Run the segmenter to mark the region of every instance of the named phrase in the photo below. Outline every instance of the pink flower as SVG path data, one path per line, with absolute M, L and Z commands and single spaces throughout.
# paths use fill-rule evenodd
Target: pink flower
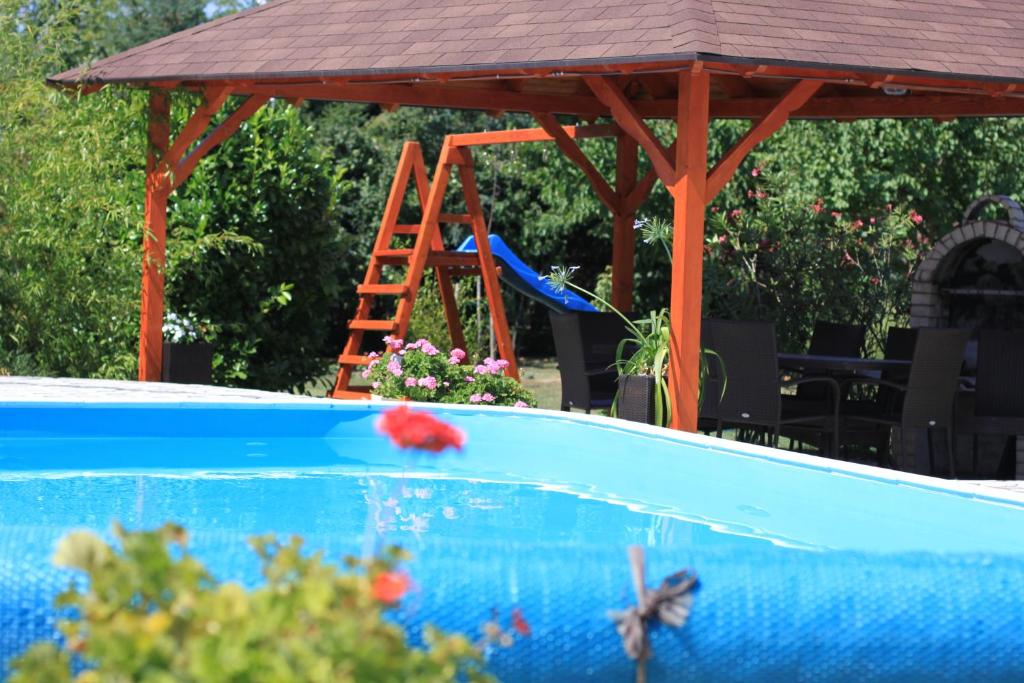
M 510 364 L 508 360 L 502 359 L 498 359 L 500 360 L 495 361 L 495 365 L 500 369 L 504 369 L 508 368 Z
M 466 376 L 465 379 L 466 382 L 470 383 L 475 382 L 475 378 L 472 376 Z
M 864 223 L 863 220 L 858 219 L 852 224 L 855 229 L 859 229 L 863 227 Z
M 389 335 L 383 338 L 384 342 L 389 349 L 393 351 L 398 351 L 402 349 L 404 344 L 403 340 Z
M 373 389 L 379 389 L 382 383 L 378 381 L 374 381 L 371 385 L 372 390 Z
M 387 365 L 387 370 L 396 377 L 400 377 L 402 374 L 402 369 L 401 362 L 398 356 L 392 355 Z
M 742 209 L 733 209 L 729 214 L 730 218 L 734 219 L 740 217 L 743 213 Z
M 378 358 L 380 354 L 376 351 L 372 351 L 367 354 L 369 358 L 373 359 Z
M 820 214 L 824 209 L 823 199 L 819 197 L 816 202 L 812 205 L 812 209 L 815 214 Z
M 528 408 L 529 404 L 521 400 L 517 400 L 514 404 L 514 407 L 521 408 Z
M 879 277 L 875 276 L 870 279 L 871 284 L 877 286 L 881 284 L 881 281 Z
M 416 382 L 419 386 L 424 387 L 432 391 L 436 389 L 438 384 L 436 378 L 432 376 L 427 376 L 420 379 Z
M 477 393 L 473 393 L 469 398 L 469 402 L 475 404 L 475 403 L 479 403 L 481 400 L 481 395 Z
M 490 403 L 494 402 L 495 398 L 492 394 L 486 392 L 480 396 L 480 401 Z
M 870 219 L 869 217 L 869 222 L 871 225 L 875 225 L 876 223 L 876 219 L 875 217 L 871 217 Z
M 718 241 L 721 244 L 727 244 L 729 240 L 728 235 L 724 234 L 723 234 L 719 236 Z
M 420 350 L 424 353 L 429 356 L 435 356 L 439 354 L 439 350 L 428 341 L 422 340 L 422 344 Z
M 763 170 L 759 167 L 754 167 L 751 172 L 752 177 L 757 177 L 761 175 L 762 171 Z
M 719 209 L 719 207 L 717 206 L 712 206 L 710 209 L 711 213 L 718 213 Z
M 371 373 L 369 368 L 365 369 L 361 373 L 362 378 L 367 379 L 369 378 Z
M 459 348 L 454 348 L 450 351 L 449 358 L 449 364 L 456 365 L 460 363 L 465 359 L 467 355 L 465 351 Z
M 831 214 L 832 217 L 837 219 L 842 217 L 842 212 L 836 211 L 832 211 Z
M 924 220 L 923 216 L 912 209 L 908 215 L 911 220 L 916 224 L 921 224 Z
M 418 384 L 416 379 L 412 377 L 409 377 L 405 379 L 404 383 L 406 387 L 414 387 Z

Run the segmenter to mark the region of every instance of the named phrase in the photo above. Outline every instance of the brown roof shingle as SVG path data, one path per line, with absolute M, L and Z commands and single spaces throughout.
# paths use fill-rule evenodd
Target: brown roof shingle
M 279 0 L 213 21 L 101 60 L 88 68 L 55 75 L 53 81 L 142 82 L 150 80 L 200 81 L 228 77 L 261 78 L 320 75 L 344 76 L 467 70 L 498 70 L 555 64 L 569 66 L 719 57 L 734 60 L 795 62 L 812 65 L 859 67 L 897 71 L 924 71 L 947 75 L 1024 80 L 1024 17 L 1018 0 Z

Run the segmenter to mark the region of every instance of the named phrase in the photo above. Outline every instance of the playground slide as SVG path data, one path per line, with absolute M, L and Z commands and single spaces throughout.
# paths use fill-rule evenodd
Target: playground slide
M 597 312 L 596 308 L 587 301 L 572 291 L 557 292 L 531 268 L 516 255 L 500 236 L 491 234 L 488 240 L 496 262 L 501 268 L 501 280 L 522 294 L 560 313 L 571 312 Z M 468 237 L 458 248 L 458 252 L 476 252 L 474 237 Z

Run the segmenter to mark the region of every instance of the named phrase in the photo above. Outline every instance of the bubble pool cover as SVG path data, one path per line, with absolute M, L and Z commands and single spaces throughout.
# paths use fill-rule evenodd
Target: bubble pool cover
M 56 539 L 74 527 L 106 531 L 115 518 L 131 528 L 150 528 L 170 519 L 191 529 L 192 549 L 221 579 L 257 583 L 257 564 L 244 539 L 259 532 L 298 533 L 329 556 L 361 553 L 385 543 L 400 543 L 415 555 L 408 568 L 417 585 L 394 616 L 415 634 L 425 622 L 475 635 L 493 613 L 506 625 L 516 607 L 531 625 L 532 636 L 488 653 L 490 669 L 505 681 L 631 680 L 633 669 L 605 612 L 634 602 L 625 547 L 646 546 L 649 585 L 684 566 L 697 570 L 701 580 L 690 621 L 681 629 L 655 629 L 650 681 L 1020 680 L 1024 673 L 1024 507 L 1017 501 L 905 475 L 882 476 L 874 470 L 603 420 L 536 412 L 459 408 L 436 411 L 469 432 L 469 445 L 463 455 L 413 459 L 394 450 L 372 430 L 379 405 L 212 406 L 0 404 L 0 657 L 5 661 L 36 639 L 54 637 L 52 598 L 70 579 L 48 563 Z

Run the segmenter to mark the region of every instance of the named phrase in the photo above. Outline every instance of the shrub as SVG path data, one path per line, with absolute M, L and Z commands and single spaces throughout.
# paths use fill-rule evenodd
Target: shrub
M 410 579 L 395 566 L 406 557 L 397 547 L 370 561 L 346 558 L 346 572 L 323 560 L 322 555 L 304 553 L 299 538 L 284 544 L 267 535 L 250 541 L 262 561 L 265 584 L 249 591 L 236 583 L 218 583 L 200 562 L 187 552 L 185 530 L 171 524 L 151 532 L 127 532 L 115 526 L 120 552 L 90 532 L 74 532 L 60 541 L 54 560 L 57 565 L 84 571 L 88 578 L 88 590 L 70 589 L 58 597 L 58 605 L 72 608 L 76 616 L 59 623 L 64 639 L 61 646 L 49 642 L 36 644 L 13 662 L 12 683 L 124 681 L 203 681 L 208 683 L 267 680 L 322 682 L 349 681 L 406 681 L 490 680 L 482 671 L 479 651 L 465 636 L 444 634 L 428 626 L 423 634 L 427 649 L 410 647 L 403 630 L 382 617 L 406 592 Z M 81 662 L 90 667 L 75 676 L 71 672 Z
M 504 374 L 509 362 L 487 358 L 474 366 L 465 363 L 467 356 L 463 350 L 456 348 L 445 354 L 424 338 L 407 344 L 401 340 L 389 336 L 384 338 L 387 348 L 382 355 L 372 354 L 374 358 L 362 375 L 371 381 L 371 390 L 374 395 L 390 399 L 408 399 L 427 402 L 535 407 L 537 401 L 520 383 Z

